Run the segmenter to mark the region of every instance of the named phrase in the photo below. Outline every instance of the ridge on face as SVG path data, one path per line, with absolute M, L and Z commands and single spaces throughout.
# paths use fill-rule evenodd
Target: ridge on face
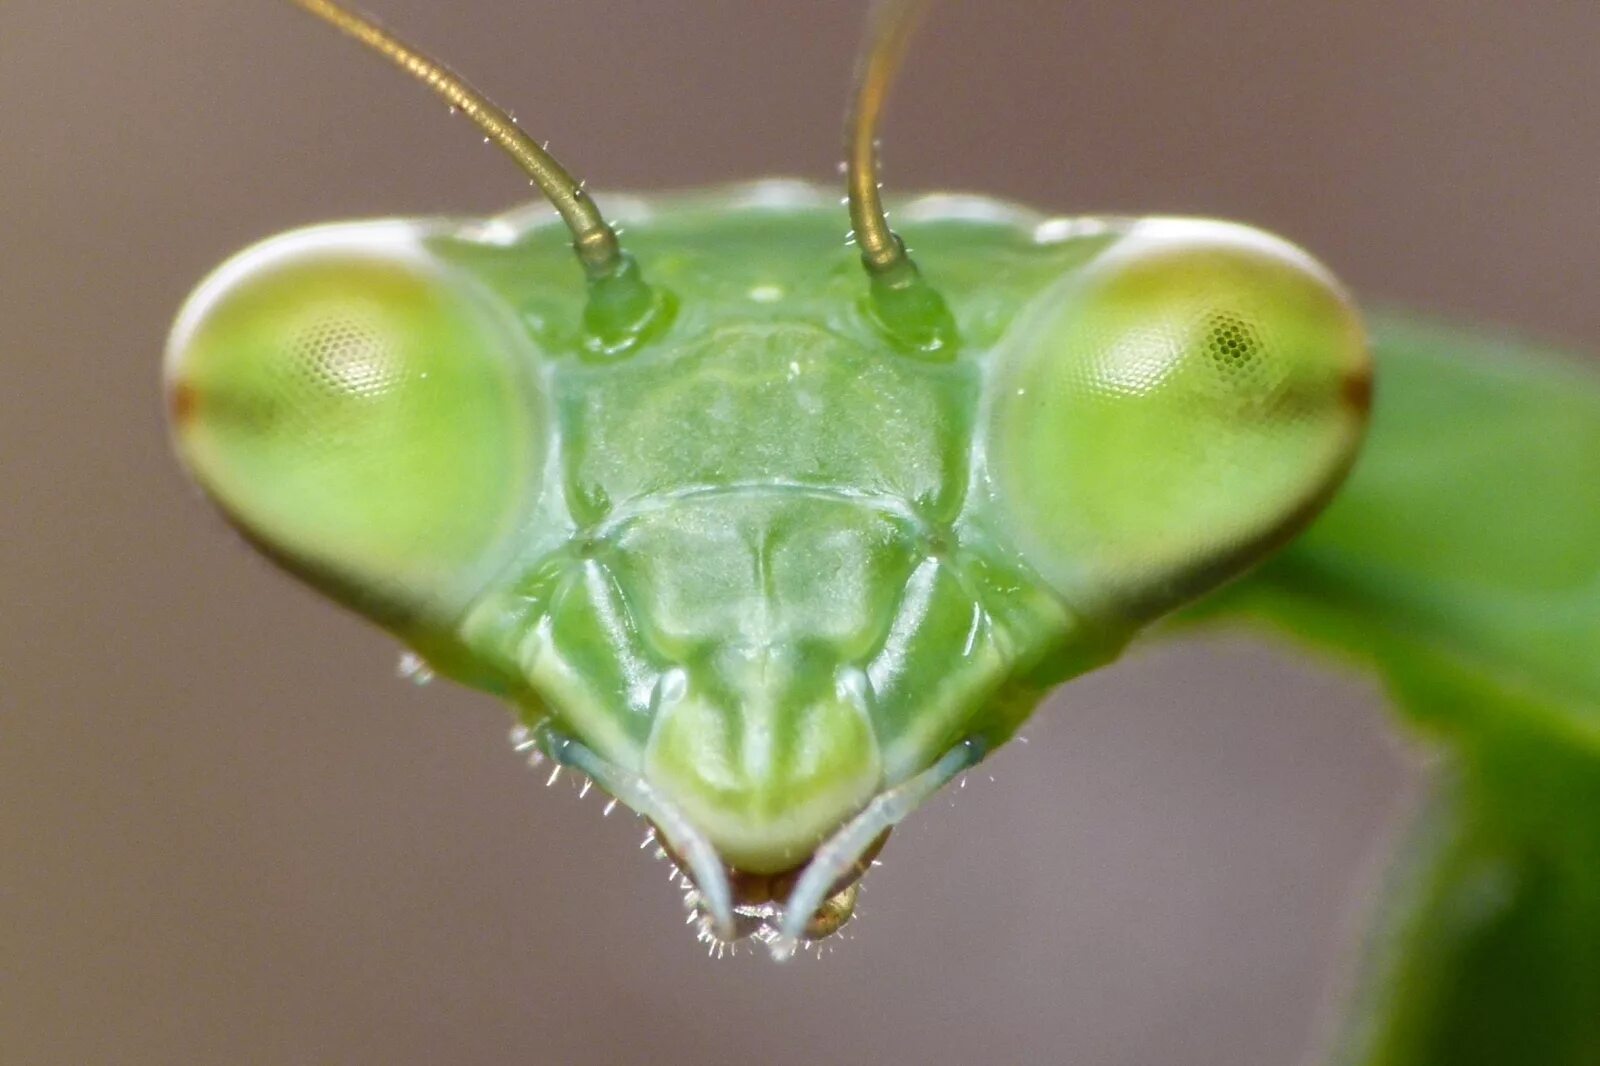
M 899 783 L 963 737 L 976 698 L 1003 681 L 1024 638 L 1023 625 L 1060 624 L 1047 603 L 983 581 L 976 565 L 939 547 L 910 518 L 867 502 L 792 488 L 767 488 L 684 497 L 621 522 L 554 578 L 538 621 L 518 620 L 518 652 L 532 688 L 560 725 L 620 767 L 642 775 L 683 811 L 738 871 L 769 873 L 793 867 L 878 791 Z

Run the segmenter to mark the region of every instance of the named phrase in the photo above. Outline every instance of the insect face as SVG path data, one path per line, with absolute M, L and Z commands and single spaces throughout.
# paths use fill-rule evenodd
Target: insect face
M 658 335 L 623 357 L 596 353 L 579 331 L 583 294 L 554 283 L 571 252 L 548 216 L 527 214 L 482 226 L 355 224 L 276 239 L 221 270 L 179 319 L 169 363 L 176 436 L 197 477 L 249 536 L 299 573 L 401 634 L 444 672 L 509 696 L 552 758 L 579 767 L 654 821 L 730 934 L 736 915 L 760 929 L 837 929 L 861 858 L 925 794 L 1008 736 L 1050 684 L 1106 661 L 1146 618 L 1229 577 L 1306 516 L 1346 466 L 1365 416 L 1355 399 L 1365 368 L 1360 329 L 1336 288 L 1302 252 L 1243 227 L 1172 221 L 1097 224 L 1063 240 L 1021 209 L 933 199 L 903 212 L 929 266 L 939 270 L 962 348 L 937 361 L 900 347 L 843 288 L 854 275 L 822 190 L 766 185 L 724 194 L 714 217 L 696 197 L 637 204 L 629 213 L 630 238 L 677 309 Z M 755 884 L 797 897 L 738 901 Z
M 872 157 L 874 121 L 915 4 L 885 4 L 863 72 L 848 169 L 857 248 L 842 243 L 835 197 L 797 182 L 624 202 L 629 252 L 581 189 L 507 117 L 446 71 L 332 0 L 296 0 L 422 78 L 518 158 L 555 207 L 477 223 L 379 223 L 320 228 L 271 241 L 221 269 L 181 314 L 167 357 L 172 419 L 181 455 L 226 514 L 277 561 L 401 636 L 440 672 L 508 698 L 532 743 L 644 815 L 691 878 L 712 936 L 757 935 L 784 950 L 838 930 L 854 911 L 854 883 L 893 825 L 1013 733 L 1050 686 L 1112 659 L 1145 621 L 1238 573 L 1308 520 L 1347 468 L 1365 423 L 1366 353 L 1355 315 L 1323 269 L 1284 242 L 1238 226 L 1174 220 L 1054 222 L 979 197 L 928 197 L 897 212 L 906 239 L 886 227 Z

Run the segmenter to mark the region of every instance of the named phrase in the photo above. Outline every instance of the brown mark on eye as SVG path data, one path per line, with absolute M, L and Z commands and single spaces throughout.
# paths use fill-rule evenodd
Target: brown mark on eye
M 1359 414 L 1366 415 L 1371 409 L 1373 397 L 1373 374 L 1370 365 L 1366 365 L 1346 376 L 1341 383 L 1341 398 L 1345 406 Z
M 169 397 L 170 417 L 174 424 L 183 428 L 194 419 L 198 411 L 199 401 L 198 390 L 187 381 L 179 380 L 172 386 Z

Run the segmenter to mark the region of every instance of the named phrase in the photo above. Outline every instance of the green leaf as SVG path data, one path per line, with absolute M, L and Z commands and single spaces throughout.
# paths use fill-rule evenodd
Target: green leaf
M 1398 699 L 1414 711 L 1444 719 L 1470 709 L 1473 725 L 1453 735 L 1450 757 L 1430 811 L 1417 831 L 1374 945 L 1363 990 L 1350 1011 L 1345 1043 L 1335 1061 L 1366 1066 L 1590 1066 L 1600 1062 L 1600 761 L 1565 733 L 1528 725 L 1553 720 L 1562 712 L 1531 693 L 1506 690 L 1487 677 L 1421 656 L 1388 669 Z

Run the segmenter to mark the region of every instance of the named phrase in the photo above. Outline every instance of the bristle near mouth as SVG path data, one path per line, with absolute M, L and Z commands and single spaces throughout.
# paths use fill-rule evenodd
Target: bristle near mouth
M 799 865 L 774 874 L 757 874 L 728 867 L 707 838 L 642 778 L 607 761 L 586 746 L 545 724 L 531 729 L 519 727 L 512 736 L 518 750 L 543 751 L 559 769 L 569 765 L 644 817 L 651 826 L 642 846 L 655 845 L 656 855 L 671 864 L 671 877 L 683 891 L 688 923 L 695 927 L 697 938 L 719 957 L 746 940 L 764 945 L 777 962 L 790 958 L 801 948 L 835 936 L 855 915 L 860 880 L 874 864 L 893 827 L 941 787 L 983 758 L 984 746 L 969 740 L 955 746 L 927 770 L 878 795 Z
M 607 792 L 649 820 L 658 839 L 693 882 L 714 935 L 727 942 L 737 938 L 732 892 L 727 870 L 709 840 L 643 778 L 609 762 L 583 744 L 545 726 L 535 731 L 541 748 L 559 766 L 572 766 L 585 774 Z

